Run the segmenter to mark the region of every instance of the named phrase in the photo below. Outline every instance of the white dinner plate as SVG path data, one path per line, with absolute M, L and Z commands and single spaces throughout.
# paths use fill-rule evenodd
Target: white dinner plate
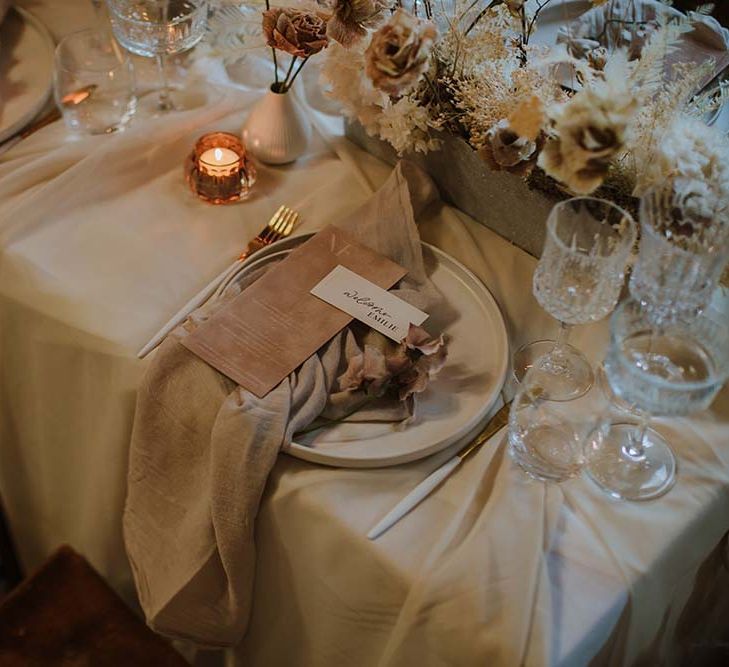
M 13 7 L 8 12 L 0 27 L 0 141 L 4 141 L 24 128 L 44 108 L 52 89 L 54 42 L 47 29 L 34 15 L 19 7 Z
M 444 332 L 448 340 L 448 362 L 424 393 L 419 395 L 415 421 L 406 425 L 387 423 L 340 423 L 320 429 L 291 444 L 285 451 L 292 456 L 311 462 L 333 466 L 358 468 L 390 466 L 419 459 L 440 451 L 470 434 L 484 421 L 498 397 L 506 375 L 509 354 L 507 333 L 502 315 L 491 293 L 472 273 L 456 260 L 437 248 L 423 242 L 423 256 L 429 276 L 444 298 L 445 306 L 432 312 L 424 325 L 431 333 Z M 282 259 L 290 250 L 312 236 L 308 234 L 277 242 L 255 254 L 243 267 L 236 280 L 258 267 Z

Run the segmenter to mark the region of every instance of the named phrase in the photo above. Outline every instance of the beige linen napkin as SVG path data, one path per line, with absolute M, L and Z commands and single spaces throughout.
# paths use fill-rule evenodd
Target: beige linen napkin
M 205 308 L 172 334 L 157 351 L 139 390 L 131 447 L 127 498 L 123 522 L 125 542 L 140 600 L 150 626 L 159 632 L 210 646 L 234 645 L 243 637 L 249 617 L 255 564 L 254 525 L 262 492 L 280 449 L 325 409 L 331 393 L 337 393 L 336 377 L 356 343 L 346 329 L 261 400 L 201 361 L 178 342 L 210 310 Z M 426 275 L 415 218 L 435 197 L 434 185 L 416 166 L 403 162 L 370 201 L 339 225 L 355 235 L 360 241 L 409 269 L 398 290 L 398 295 L 421 308 L 431 305 L 438 295 Z

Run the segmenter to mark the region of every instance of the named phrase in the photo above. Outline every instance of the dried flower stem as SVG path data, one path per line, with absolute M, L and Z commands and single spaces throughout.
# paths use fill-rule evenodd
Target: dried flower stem
M 286 88 L 291 74 L 295 64 L 297 60 L 297 56 L 292 56 L 289 67 L 286 73 L 283 84 L 283 88 Z
M 501 3 L 501 0 L 492 0 L 475 18 L 463 34 L 464 37 L 468 35 L 476 26 L 485 15 L 495 6 Z M 464 14 L 468 12 L 476 3 L 474 2 L 464 13 Z
M 542 10 L 546 8 L 550 4 L 552 0 L 546 0 L 542 1 L 538 0 L 538 6 L 530 20 L 527 27 L 526 31 L 523 35 L 523 40 L 524 46 L 528 45 L 529 41 L 538 17 Z M 525 12 L 524 7 L 521 11 Z
M 288 84 L 287 90 L 291 88 L 296 78 L 303 68 L 303 67 L 308 60 L 308 57 L 303 58 L 298 67 L 295 71 Z
M 275 48 L 271 46 L 272 58 L 273 56 L 274 69 L 275 87 L 277 90 L 279 86 L 278 73 L 278 68 L 276 52 Z M 266 11 L 270 10 L 270 4 L 269 0 L 265 0 Z

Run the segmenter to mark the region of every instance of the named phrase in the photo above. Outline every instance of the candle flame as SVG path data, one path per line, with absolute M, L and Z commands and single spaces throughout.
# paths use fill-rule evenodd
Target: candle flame
M 215 158 L 218 162 L 222 161 L 223 154 L 220 148 L 215 148 L 214 150 L 214 154 Z

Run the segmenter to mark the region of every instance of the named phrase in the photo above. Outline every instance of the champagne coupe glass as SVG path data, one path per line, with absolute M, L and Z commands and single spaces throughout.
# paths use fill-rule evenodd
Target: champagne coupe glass
M 207 20 L 209 0 L 107 0 L 113 34 L 123 47 L 134 54 L 156 59 L 160 85 L 156 111 L 163 112 L 183 108 L 182 101 L 173 102 L 166 71 L 166 57 L 189 49 L 196 45 L 204 35 Z
M 515 378 L 520 382 L 529 368 L 538 364 L 545 374 L 542 387 L 552 400 L 571 400 L 585 394 L 592 385 L 594 377 L 590 364 L 582 353 L 567 343 L 569 326 L 597 321 L 608 315 L 615 307 L 623 284 L 625 267 L 637 233 L 635 223 L 630 215 L 619 207 L 607 201 L 588 197 L 578 197 L 557 204 L 552 210 L 547 222 L 545 246 L 533 277 L 533 292 L 540 305 L 561 323 L 557 341 L 537 341 L 523 346 L 515 352 L 513 362 Z
M 674 319 L 656 326 L 649 312 L 633 299 L 620 304 L 611 319 L 611 341 L 604 367 L 611 389 L 620 398 L 635 407 L 639 423 L 603 419 L 587 440 L 587 473 L 601 488 L 615 498 L 630 500 L 648 500 L 666 493 L 675 482 L 676 460 L 667 442 L 656 432 L 649 428 L 649 417 L 686 415 L 701 411 L 709 406 L 729 375 L 729 321 L 712 311 L 686 320 Z
M 585 425 L 574 419 L 578 413 L 574 403 L 550 400 L 542 386 L 545 376 L 538 366 L 529 370 L 518 388 L 511 407 L 507 434 L 510 457 L 522 470 L 535 479 L 550 482 L 561 482 L 580 474 L 584 461 L 583 441 L 587 435 Z
M 630 294 L 638 300 L 655 323 L 661 323 L 675 317 L 691 317 L 701 312 L 709 303 L 729 258 L 729 202 L 719 202 L 713 206 L 698 194 L 681 195 L 670 182 L 648 192 L 641 198 L 641 237 L 639 255 L 629 283 Z

